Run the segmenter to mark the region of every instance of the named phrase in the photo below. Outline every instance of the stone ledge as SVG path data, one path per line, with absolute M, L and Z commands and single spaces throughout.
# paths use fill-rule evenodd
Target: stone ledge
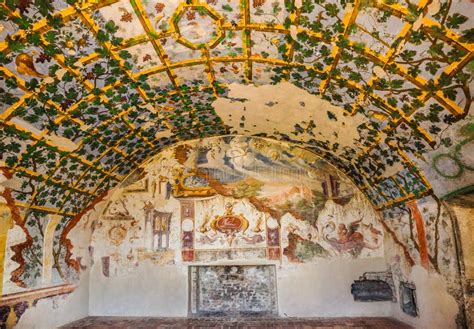
M 64 284 L 55 286 L 36 289 L 3 295 L 0 299 L 0 306 L 13 305 L 25 301 L 36 301 L 40 299 L 66 294 L 70 293 L 76 289 L 76 285 L 72 284 Z

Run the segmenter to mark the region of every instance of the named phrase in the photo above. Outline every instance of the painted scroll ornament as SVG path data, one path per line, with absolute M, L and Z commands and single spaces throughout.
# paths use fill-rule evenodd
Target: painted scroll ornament
M 226 237 L 229 247 L 235 239 L 236 233 L 240 232 L 245 233 L 249 226 L 249 221 L 241 214 L 237 215 L 233 213 L 233 205 L 227 202 L 226 206 L 226 213 L 221 216 L 216 216 L 210 224 L 211 229 L 217 232 L 223 233 Z
M 172 174 L 173 176 L 172 193 L 175 198 L 203 197 L 207 197 L 212 196 L 216 194 L 216 192 L 213 188 L 209 186 L 209 182 L 205 178 L 198 176 L 197 171 L 184 172 L 184 168 L 174 168 Z

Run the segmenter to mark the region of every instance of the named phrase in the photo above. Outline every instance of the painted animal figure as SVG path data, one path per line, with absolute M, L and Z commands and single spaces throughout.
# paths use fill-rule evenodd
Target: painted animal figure
M 360 232 L 356 232 L 359 227 L 362 220 L 361 218 L 360 220 L 349 223 L 349 228 L 347 228 L 345 224 L 341 223 L 338 227 L 338 241 L 342 242 L 357 241 L 363 241 L 363 236 Z
M 288 234 L 288 246 L 283 249 L 283 255 L 287 256 L 288 260 L 291 262 L 303 262 L 314 259 L 316 257 L 320 257 L 325 258 L 329 256 L 329 253 L 319 244 L 310 240 L 311 239 L 305 239 L 296 233 L 295 234 L 296 230 L 291 230 Z
M 343 252 L 347 252 L 356 257 L 359 255 L 364 248 L 372 249 L 376 249 L 380 246 L 372 246 L 366 243 L 364 239 L 364 235 L 358 231 L 362 218 L 358 220 L 350 223 L 348 228 L 345 224 L 340 223 L 338 227 L 337 238 L 329 238 L 328 235 L 325 235 L 324 239 L 336 250 L 340 253 Z

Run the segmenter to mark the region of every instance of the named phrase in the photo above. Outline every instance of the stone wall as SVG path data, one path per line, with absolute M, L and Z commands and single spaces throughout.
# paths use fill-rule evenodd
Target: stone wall
M 190 298 L 191 306 L 190 313 L 193 315 L 220 315 L 224 316 L 235 315 L 245 316 L 252 315 L 274 315 L 278 313 L 277 304 L 277 299 L 275 267 L 270 265 L 250 266 L 243 266 L 236 265 L 232 266 L 194 266 L 190 267 Z

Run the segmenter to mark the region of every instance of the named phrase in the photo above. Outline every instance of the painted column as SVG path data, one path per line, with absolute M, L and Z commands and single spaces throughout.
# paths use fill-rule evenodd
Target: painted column
M 417 231 L 418 241 L 421 264 L 425 269 L 429 270 L 429 263 L 428 250 L 425 229 L 424 222 L 421 214 L 417 206 L 416 200 L 412 200 L 406 204 L 410 211 L 415 222 Z
M 194 261 L 195 257 L 194 248 L 194 200 L 180 200 L 181 206 L 181 232 L 182 230 L 181 238 L 182 249 L 181 253 L 183 262 L 189 262 Z
M 322 183 L 323 194 L 327 197 L 337 197 L 339 196 L 339 192 L 340 182 L 338 178 L 334 176 L 330 175 L 325 175 L 325 179 Z
M 154 240 L 152 224 L 153 220 L 152 218 L 153 216 L 152 211 L 146 214 L 145 226 L 145 230 L 144 234 L 145 238 L 145 247 L 147 251 L 153 251 L 153 238 Z
M 3 279 L 4 269 L 5 255 L 7 239 L 8 235 L 8 231 L 13 228 L 14 224 L 9 207 L 5 203 L 0 203 L 0 295 L 3 295 Z
M 266 221 L 267 241 L 267 258 L 270 260 L 281 260 L 281 236 L 280 227 L 278 221 L 271 217 Z
M 50 285 L 52 280 L 52 271 L 54 263 L 53 251 L 53 247 L 54 237 L 55 230 L 60 221 L 62 217 L 58 215 L 49 215 L 49 219 L 44 231 L 43 252 L 43 265 L 42 282 L 43 286 Z
M 144 210 L 145 214 L 145 220 L 144 237 L 145 249 L 148 251 L 153 251 L 153 238 L 154 240 L 153 231 L 153 219 L 155 211 L 154 205 L 153 205 L 151 201 L 146 201 L 145 204 Z

